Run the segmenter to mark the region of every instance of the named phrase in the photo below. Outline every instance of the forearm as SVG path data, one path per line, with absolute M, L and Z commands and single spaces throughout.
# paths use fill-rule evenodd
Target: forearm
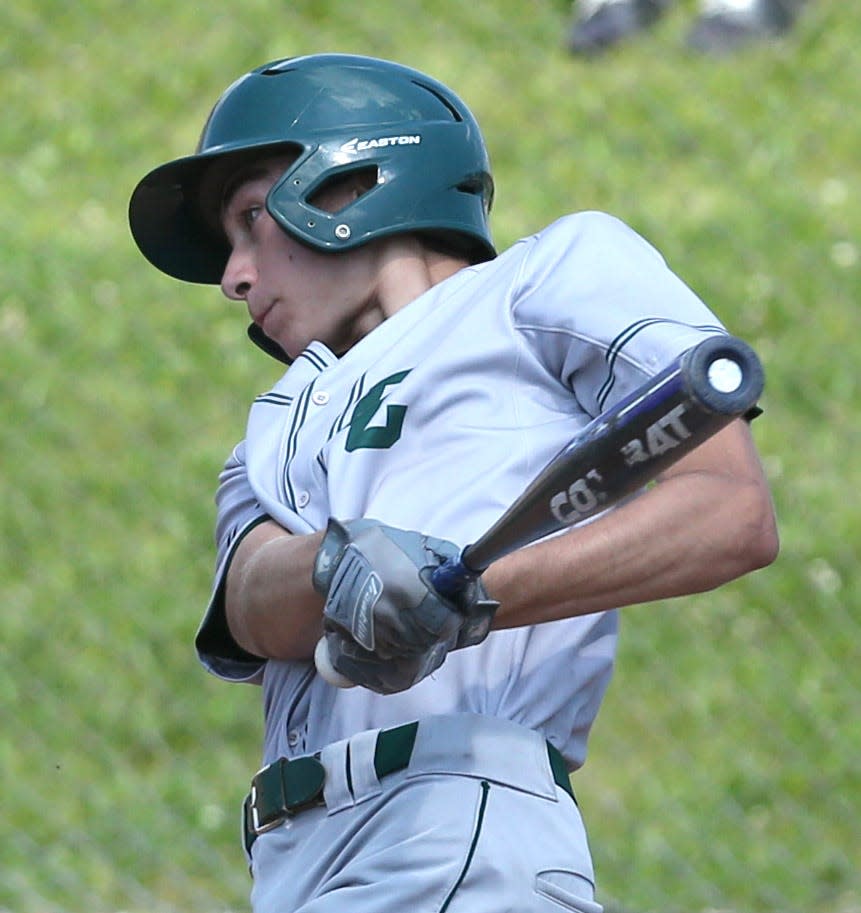
M 322 632 L 322 616 L 323 600 L 313 589 L 312 580 L 313 563 L 324 533 L 302 536 L 291 535 L 270 521 L 251 531 L 236 551 L 228 574 L 225 598 L 225 608 L 228 625 L 236 642 L 246 650 L 258 656 L 273 659 L 309 659 Z
M 776 554 L 777 538 L 770 498 L 745 427 L 723 432 L 723 438 L 692 456 L 644 494 L 592 523 L 515 553 L 496 563 L 484 575 L 489 594 L 501 602 L 494 626 L 514 627 L 710 590 L 772 561 Z
M 777 536 L 769 492 L 747 427 L 739 421 L 683 459 L 647 492 L 591 523 L 512 554 L 490 566 L 483 578 L 490 597 L 501 602 L 494 625 L 499 628 L 517 627 L 708 590 L 773 561 L 777 550 Z M 270 659 L 309 659 L 322 632 L 323 599 L 312 587 L 312 569 L 324 533 L 294 537 L 270 521 L 253 529 L 237 549 L 228 576 L 225 601 L 228 625 L 236 642 L 250 653 Z

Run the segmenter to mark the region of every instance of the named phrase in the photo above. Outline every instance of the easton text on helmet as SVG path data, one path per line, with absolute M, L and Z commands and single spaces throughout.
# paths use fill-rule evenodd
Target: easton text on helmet
M 391 136 L 374 138 L 365 140 L 354 138 L 345 143 L 340 147 L 340 151 L 347 153 L 353 153 L 365 151 L 369 149 L 384 148 L 394 146 L 413 145 L 417 145 L 421 143 L 421 135 L 401 135 L 397 136 Z

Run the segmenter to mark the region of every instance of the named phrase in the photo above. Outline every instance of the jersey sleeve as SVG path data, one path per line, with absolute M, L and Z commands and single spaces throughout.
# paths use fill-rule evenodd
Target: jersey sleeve
M 268 518 L 252 490 L 247 477 L 245 462 L 245 442 L 235 448 L 220 475 L 216 498 L 217 516 L 215 536 L 217 551 L 215 576 L 211 597 L 203 620 L 196 635 L 195 646 L 202 665 L 213 674 L 228 681 L 257 682 L 266 661 L 243 650 L 234 640 L 227 625 L 224 603 L 224 590 L 228 568 L 238 545 L 249 531 Z
M 710 335 L 726 333 L 725 328 L 697 295 L 671 270 L 656 249 L 623 222 L 604 213 L 590 212 L 564 217 L 533 238 L 515 287 L 511 310 L 514 323 L 533 355 L 572 391 L 583 411 L 594 418 L 685 351 Z

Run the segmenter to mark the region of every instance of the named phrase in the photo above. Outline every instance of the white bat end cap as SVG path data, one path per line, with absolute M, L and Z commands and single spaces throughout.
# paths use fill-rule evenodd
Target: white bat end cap
M 318 672 L 324 680 L 335 687 L 344 688 L 350 688 L 355 687 L 355 683 L 341 674 L 335 669 L 330 660 L 328 648 L 325 637 L 323 637 L 318 642 L 315 648 L 314 655 L 314 662 Z
M 708 366 L 707 373 L 709 382 L 713 389 L 721 393 L 733 393 L 741 387 L 743 380 L 743 373 L 737 362 L 727 358 L 717 358 Z

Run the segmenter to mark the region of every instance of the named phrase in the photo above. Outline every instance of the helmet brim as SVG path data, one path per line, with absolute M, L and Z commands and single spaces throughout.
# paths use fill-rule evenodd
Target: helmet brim
M 139 182 L 132 194 L 129 205 L 129 222 L 132 235 L 142 253 L 156 268 L 175 278 L 192 283 L 219 284 L 231 250 L 218 225 L 222 191 L 227 180 L 248 161 L 287 148 L 295 148 L 295 144 L 280 142 L 211 150 L 171 161 L 154 169 Z
M 133 192 L 129 206 L 129 224 L 134 239 L 144 256 L 161 271 L 180 280 L 197 283 L 216 284 L 220 282 L 229 252 L 226 240 L 222 239 L 206 224 L 195 196 L 209 160 L 194 156 L 177 160 L 158 167 L 141 180 Z

